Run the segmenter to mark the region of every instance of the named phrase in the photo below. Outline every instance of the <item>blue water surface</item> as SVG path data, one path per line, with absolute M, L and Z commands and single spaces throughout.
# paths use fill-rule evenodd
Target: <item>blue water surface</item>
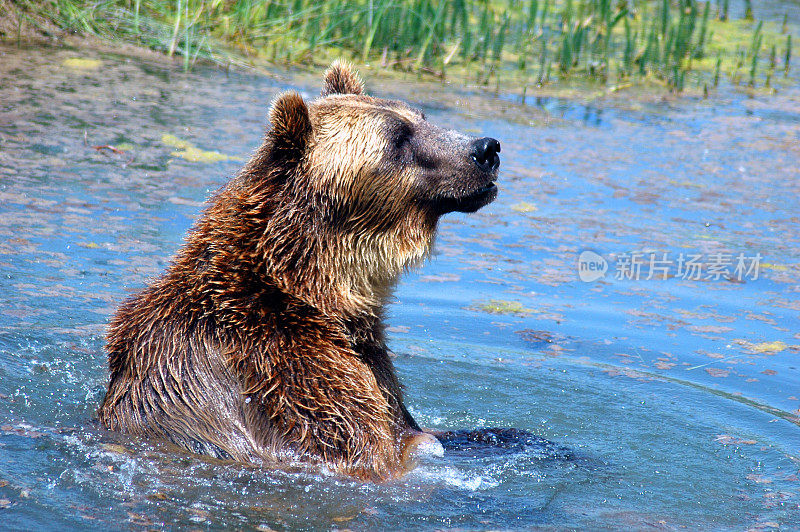
M 92 422 L 107 380 L 103 335 L 107 320 L 121 300 L 163 270 L 210 193 L 241 167 L 264 133 L 268 101 L 281 90 L 292 87 L 313 99 L 320 80 L 281 72 L 276 78 L 199 68 L 189 73 L 150 60 L 82 50 L 0 48 L 0 529 L 172 528 L 247 529 L 793 529 L 800 523 L 800 217 L 800 90 L 787 82 L 776 95 L 748 95 L 726 87 L 707 100 L 689 97 L 643 102 L 622 94 L 588 102 L 485 95 L 459 87 L 367 79 L 373 94 L 404 99 L 423 107 L 432 122 L 478 136 L 494 136 L 502 142 L 500 196 L 477 214 L 443 218 L 431 261 L 403 278 L 388 316 L 390 343 L 411 411 L 423 426 L 442 429 L 506 426 L 528 430 L 571 450 L 568 459 L 537 447 L 483 456 L 453 453 L 430 459 L 403 479 L 379 485 L 308 473 L 283 473 L 199 458 L 163 444 L 106 433 Z M 758 261 L 758 270 L 736 278 L 732 261 L 717 278 L 707 269 L 715 256 L 741 256 Z M 579 278 L 579 256 L 588 249 L 605 261 L 606 274 L 590 283 Z M 626 256 L 666 259 L 666 273 L 647 280 L 650 262 L 640 264 L 640 275 L 623 275 Z M 230 158 L 214 162 L 186 160 L 174 139 Z M 696 254 L 704 268 L 700 279 L 686 278 L 676 261 Z M 91 68 L 73 66 L 75 56 L 99 61 Z

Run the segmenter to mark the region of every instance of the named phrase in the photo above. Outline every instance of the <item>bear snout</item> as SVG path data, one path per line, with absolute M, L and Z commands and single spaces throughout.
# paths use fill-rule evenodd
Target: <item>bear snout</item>
M 485 172 L 493 172 L 497 170 L 500 164 L 499 153 L 501 149 L 499 141 L 493 138 L 488 137 L 484 137 L 473 142 L 470 154 L 472 159 L 479 169 Z

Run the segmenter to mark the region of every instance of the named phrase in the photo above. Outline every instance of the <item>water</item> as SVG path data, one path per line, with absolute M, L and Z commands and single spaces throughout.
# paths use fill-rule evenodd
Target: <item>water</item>
M 389 313 L 390 343 L 411 410 L 422 425 L 440 429 L 515 427 L 548 439 L 569 452 L 550 452 L 536 445 L 503 453 L 454 451 L 427 461 L 404 479 L 377 486 L 323 475 L 280 473 L 200 459 L 165 445 L 107 433 L 91 421 L 107 383 L 102 335 L 108 316 L 127 293 L 162 271 L 207 196 L 238 169 L 262 137 L 267 103 L 280 90 L 296 86 L 309 98 L 319 92 L 320 80 L 286 74 L 275 79 L 203 69 L 188 74 L 149 61 L 80 50 L 0 48 L 0 529 L 126 528 L 363 529 L 521 528 L 664 529 L 791 529 L 800 527 L 800 303 L 800 218 L 800 90 L 790 84 L 773 97 L 749 97 L 725 88 L 708 102 L 689 98 L 639 104 L 623 96 L 589 103 L 546 100 L 493 99 L 461 90 L 368 80 L 375 94 L 406 99 L 424 107 L 431 121 L 477 135 L 490 135 L 502 141 L 500 198 L 475 215 L 450 215 L 443 220 L 432 261 L 403 279 Z M 706 266 L 714 253 L 761 257 L 759 275 L 744 275 L 741 281 L 681 279 L 676 260 L 697 253 Z M 668 254 L 668 280 L 617 278 L 617 267 L 633 252 Z M 608 262 L 606 277 L 590 283 L 578 279 L 578 255 L 590 249 Z M 201 163 L 181 158 L 176 138 L 233 160 L 200 154 Z

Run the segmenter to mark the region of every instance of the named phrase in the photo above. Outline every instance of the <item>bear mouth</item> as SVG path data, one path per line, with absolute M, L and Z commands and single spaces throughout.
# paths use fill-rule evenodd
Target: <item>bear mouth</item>
M 441 213 L 456 212 L 472 213 L 492 202 L 497 197 L 498 187 L 493 181 L 465 195 L 457 198 L 452 198 L 440 199 L 437 203 L 437 207 Z

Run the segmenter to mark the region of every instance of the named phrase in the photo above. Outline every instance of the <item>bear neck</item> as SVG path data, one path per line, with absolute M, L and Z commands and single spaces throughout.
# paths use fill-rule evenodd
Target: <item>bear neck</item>
M 401 224 L 373 232 L 352 232 L 314 221 L 298 220 L 296 225 L 288 223 L 282 231 L 278 230 L 275 234 L 288 234 L 281 248 L 264 247 L 264 260 L 271 278 L 276 282 L 282 291 L 289 293 L 317 308 L 325 314 L 338 316 L 346 320 L 362 317 L 382 317 L 384 305 L 390 299 L 401 273 L 421 263 L 430 251 L 436 224 Z M 275 222 L 286 223 L 287 218 L 276 215 Z
M 323 241 L 328 244 L 327 251 L 310 267 L 319 271 L 320 278 L 328 277 L 328 281 L 333 288 L 330 294 L 336 297 L 329 298 L 301 282 L 301 290 L 308 290 L 307 297 L 318 298 L 317 304 L 329 310 L 344 310 L 346 314 L 378 316 L 382 315 L 383 308 L 392 295 L 400 276 L 407 270 L 420 264 L 430 252 L 434 228 L 425 228 L 402 224 L 379 232 L 369 233 L 339 233 L 335 236 L 322 236 Z

